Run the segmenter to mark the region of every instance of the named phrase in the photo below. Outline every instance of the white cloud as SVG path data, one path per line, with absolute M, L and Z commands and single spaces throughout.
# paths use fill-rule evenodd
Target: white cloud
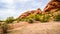
M 0 17 L 2 17 L 4 19 L 10 16 L 16 16 L 18 13 L 13 9 L 6 9 L 4 10 L 0 10 Z
M 25 2 L 30 1 L 32 0 L 18 0 L 21 2 Z
M 13 3 L 13 0 L 0 0 L 0 2 L 11 4 Z
M 15 8 L 14 1 L 15 0 L 0 0 L 0 5 L 1 3 L 0 7 L 5 8 L 3 7 L 8 8 L 10 9 Z
M 31 3 L 32 7 L 40 8 L 40 7 L 42 4 L 42 2 L 38 2 L 34 1 Z
M 21 1 L 21 0 L 20 1 L 16 1 L 16 8 L 19 9 L 19 8 L 26 9 L 26 10 L 29 9 L 33 9 L 40 8 L 40 7 L 42 4 L 42 2 L 38 2 L 35 0 L 29 0 L 31 1 L 27 0 L 24 2 L 26 3 L 22 2 Z M 23 1 L 24 0 L 22 0 L 22 1 Z
M 28 3 L 26 2 L 35 1 L 33 0 L 16 0 L 14 1 L 22 4 Z
M 38 2 L 37 0 L 0 0 L 1 3 L 5 3 L 7 5 L 1 4 L 1 7 L 5 9 L 0 9 L 0 17 L 4 19 L 10 16 L 18 17 L 19 15 L 21 15 L 23 12 L 26 12 L 26 11 L 31 9 L 32 10 L 32 9 L 41 8 L 42 7 L 42 2 Z M 6 8 L 4 8 L 5 6 Z M 41 1 L 41 0 L 38 1 Z M 6 8 L 7 8 L 7 9 Z

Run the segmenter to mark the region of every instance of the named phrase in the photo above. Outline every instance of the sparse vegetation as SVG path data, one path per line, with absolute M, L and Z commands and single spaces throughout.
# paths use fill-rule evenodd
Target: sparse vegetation
M 54 21 L 60 21 L 60 10 L 58 8 L 57 10 L 53 12 L 49 12 L 51 11 L 44 13 L 46 14 L 31 14 L 28 16 L 24 18 L 20 18 L 14 19 L 14 17 L 9 17 L 4 21 L 7 23 L 13 23 L 15 21 L 19 22 L 20 21 L 25 21 L 30 23 L 34 23 L 36 21 L 43 22 L 47 22 L 52 19 L 50 18 L 53 17 Z M 2 22 L 2 21 L 1 20 L 1 22 Z
M 20 21 L 25 21 L 33 23 L 35 21 L 46 22 L 50 21 L 52 19 L 56 21 L 60 21 L 60 10 L 59 9 L 55 9 L 57 10 L 50 12 L 50 11 L 45 14 L 31 14 L 28 16 L 24 18 L 20 19 Z M 59 14 L 59 15 L 58 16 L 58 14 Z M 52 18 L 51 19 L 51 17 L 52 17 Z
M 33 15 L 29 15 L 29 16 L 25 18 L 19 19 L 19 21 L 25 21 L 31 23 L 33 23 L 34 19 L 35 16 Z
M 36 15 L 32 14 L 28 16 L 28 17 L 20 19 L 22 21 L 26 21 L 30 23 L 33 23 L 35 21 L 46 22 L 48 22 L 50 17 L 48 14 L 43 15 L 45 14 L 34 14 Z
M 3 33 L 7 33 L 7 23 L 3 23 L 1 26 L 3 30 Z
M 5 22 L 8 23 L 13 23 L 14 19 L 14 17 L 8 17 Z
M 55 21 L 60 21 L 60 14 L 59 14 L 55 16 Z

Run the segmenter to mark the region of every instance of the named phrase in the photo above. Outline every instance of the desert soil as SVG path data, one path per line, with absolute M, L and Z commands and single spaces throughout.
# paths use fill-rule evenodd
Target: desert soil
M 6 34 L 60 34 L 60 22 L 51 22 L 47 23 L 36 23 L 30 24 L 20 27 L 14 29 L 8 30 L 8 33 Z

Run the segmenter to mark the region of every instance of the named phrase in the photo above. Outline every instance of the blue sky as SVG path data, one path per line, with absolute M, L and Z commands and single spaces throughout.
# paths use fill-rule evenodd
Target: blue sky
M 22 14 L 23 13 L 27 11 L 39 8 L 42 10 L 43 10 L 43 9 L 50 0 L 0 0 L 0 19 L 5 19 L 10 16 L 14 16 L 15 18 Z

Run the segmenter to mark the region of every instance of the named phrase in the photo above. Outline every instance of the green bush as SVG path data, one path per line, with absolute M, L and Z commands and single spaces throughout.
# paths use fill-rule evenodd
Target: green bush
M 13 23 L 14 19 L 14 17 L 8 17 L 5 22 L 8 23 Z
M 31 23 L 33 23 L 35 18 L 35 15 L 33 14 L 30 15 L 26 17 L 19 20 L 21 21 L 25 21 Z
M 43 22 L 48 22 L 50 17 L 50 16 L 46 14 L 41 14 L 43 15 L 37 15 L 36 18 L 38 21 Z
M 49 21 L 50 16 L 47 14 L 35 14 L 37 15 L 32 14 L 28 16 L 28 17 L 20 19 L 22 20 L 20 21 L 26 21 L 30 23 L 33 23 L 35 21 L 45 22 Z
M 59 14 L 55 16 L 54 19 L 56 21 L 60 21 L 60 14 Z
M 34 19 L 30 18 L 26 20 L 28 21 L 26 22 L 33 23 L 34 21 Z
M 7 33 L 7 27 L 8 29 L 7 23 L 3 23 L 1 26 L 3 30 L 3 32 L 4 34 Z
M 0 25 L 1 27 L 1 22 Z
M 36 14 L 35 19 L 36 21 L 40 21 L 40 19 L 42 15 L 38 14 Z

